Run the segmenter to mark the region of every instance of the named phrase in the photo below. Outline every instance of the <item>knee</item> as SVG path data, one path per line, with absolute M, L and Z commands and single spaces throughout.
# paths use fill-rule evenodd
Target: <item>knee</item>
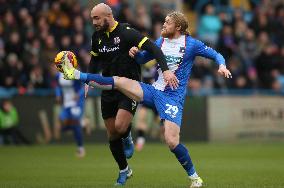
M 107 129 L 107 135 L 109 140 L 112 140 L 118 138 L 118 134 L 116 130 L 114 129 Z
M 179 137 L 177 136 L 172 136 L 174 135 L 169 136 L 165 135 L 165 141 L 169 148 L 172 150 L 179 144 Z
M 117 133 L 120 135 L 126 132 L 128 126 L 129 125 L 121 122 L 117 122 L 116 124 L 115 122 L 115 128 Z
M 118 87 L 124 85 L 126 81 L 126 78 L 124 77 L 120 77 L 116 76 L 114 77 L 115 83 L 115 85 Z

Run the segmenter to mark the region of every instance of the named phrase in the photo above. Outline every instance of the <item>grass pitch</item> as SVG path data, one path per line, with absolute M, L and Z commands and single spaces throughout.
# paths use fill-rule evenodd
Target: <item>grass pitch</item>
M 117 167 L 111 155 L 107 144 L 103 145 L 86 145 L 87 155 L 84 159 L 77 159 L 74 154 L 75 146 L 71 145 L 42 146 L 22 147 L 0 147 L 0 188 L 97 188 L 112 187 L 117 177 L 118 173 Z M 218 144 L 196 143 L 186 144 L 190 150 L 190 153 L 196 168 L 208 188 L 284 188 L 284 143 L 265 143 Z M 189 181 L 185 173 L 172 154 L 165 145 L 159 144 L 147 144 L 145 148 L 142 152 L 136 152 L 134 156 L 129 162 L 134 172 L 133 177 L 129 179 L 125 187 L 146 188 L 150 187 L 163 188 L 184 188 L 189 187 Z

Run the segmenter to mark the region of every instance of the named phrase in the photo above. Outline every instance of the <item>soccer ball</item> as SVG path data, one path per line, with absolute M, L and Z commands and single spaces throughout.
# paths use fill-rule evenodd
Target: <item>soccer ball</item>
M 75 69 L 78 65 L 77 59 L 74 53 L 70 51 L 62 51 L 60 52 L 56 55 L 55 60 L 54 62 L 56 67 L 58 71 L 63 72 L 62 65 L 62 64 L 64 61 L 68 61 L 72 64 Z

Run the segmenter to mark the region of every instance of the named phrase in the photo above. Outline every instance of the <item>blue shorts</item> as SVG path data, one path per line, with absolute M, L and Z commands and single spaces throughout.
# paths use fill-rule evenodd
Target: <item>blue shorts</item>
M 143 92 L 143 99 L 141 103 L 149 106 L 156 107 L 161 119 L 169 120 L 170 121 L 176 123 L 179 127 L 181 126 L 183 109 L 183 102 L 181 102 L 174 97 L 170 96 L 166 93 L 162 91 L 156 89 L 151 85 L 140 82 Z
M 83 107 L 81 106 L 76 106 L 72 107 L 62 108 L 59 118 L 61 121 L 70 120 L 78 120 L 80 121 L 82 117 L 83 113 Z

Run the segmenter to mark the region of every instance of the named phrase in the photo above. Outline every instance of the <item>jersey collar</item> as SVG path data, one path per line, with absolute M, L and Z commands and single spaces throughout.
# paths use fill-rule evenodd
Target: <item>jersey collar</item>
M 115 23 L 113 27 L 108 31 L 106 33 L 109 38 L 109 33 L 113 32 L 117 26 L 118 24 L 118 22 L 116 20 Z

